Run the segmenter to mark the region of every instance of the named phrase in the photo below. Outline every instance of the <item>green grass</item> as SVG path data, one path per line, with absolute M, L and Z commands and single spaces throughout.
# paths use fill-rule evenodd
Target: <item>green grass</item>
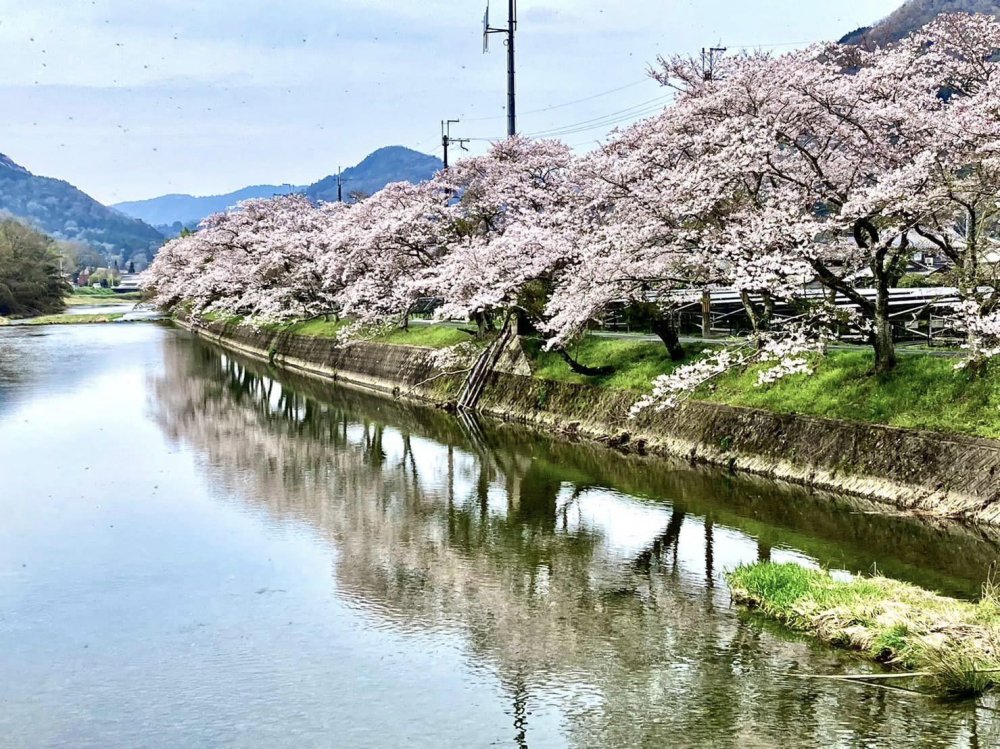
M 103 299 L 108 298 L 133 298 L 137 299 L 142 296 L 141 292 L 134 292 L 118 293 L 109 288 L 75 287 L 72 291 L 71 296 L 80 297 L 95 297 Z
M 113 296 L 115 292 L 111 288 L 93 287 L 76 287 L 72 291 L 73 295 L 84 296 Z
M 755 609 L 797 631 L 811 633 L 826 643 L 862 652 L 869 659 L 921 674 L 920 679 L 935 693 L 953 696 L 973 696 L 993 688 L 1000 680 L 1000 599 L 994 586 L 986 585 L 981 602 L 974 603 L 941 596 L 913 585 L 882 577 L 857 577 L 848 581 L 834 580 L 826 571 L 807 569 L 798 565 L 763 562 L 737 568 L 726 576 L 734 599 Z
M 765 388 L 756 386 L 757 369 L 731 373 L 715 382 L 712 388 L 696 394 L 699 398 L 732 405 L 913 428 L 1000 438 L 1000 365 L 994 364 L 977 375 L 955 369 L 956 358 L 927 355 L 901 356 L 895 371 L 884 377 L 873 376 L 873 355 L 863 351 L 834 351 L 819 359 L 813 375 L 794 375 Z
M 114 322 L 124 317 L 125 313 L 121 313 L 67 315 L 65 314 L 41 316 L 24 319 L 15 324 L 24 325 L 54 325 L 100 323 L 105 323 Z
M 264 328 L 270 330 L 278 330 L 301 335 L 317 337 L 336 337 L 348 323 L 342 320 L 326 320 L 322 318 L 316 318 L 307 321 L 276 324 L 264 324 Z
M 671 361 L 664 346 L 656 342 L 598 337 L 587 337 L 568 350 L 579 363 L 592 367 L 613 366 L 615 371 L 608 375 L 590 377 L 573 372 L 565 361 L 556 353 L 542 350 L 542 342 L 537 339 L 524 340 L 524 348 L 536 365 L 535 376 L 541 379 L 580 384 L 588 384 L 620 390 L 648 392 L 654 377 L 671 371 L 679 365 Z
M 370 336 L 361 335 L 362 339 L 385 343 L 431 348 L 444 348 L 473 340 L 471 335 L 452 325 L 436 324 L 414 324 L 407 330 L 390 327 L 376 332 Z M 298 335 L 327 338 L 338 336 L 350 321 L 316 318 L 307 321 L 284 323 L 264 323 L 259 326 L 267 330 L 285 332 Z M 244 322 L 243 318 L 205 314 L 202 319 L 208 321 L 223 321 L 229 323 Z
M 384 332 L 376 336 L 373 340 L 385 343 L 433 348 L 444 348 L 474 340 L 473 336 L 453 326 L 441 325 L 411 325 L 408 330 L 395 329 Z
M 101 306 L 117 304 L 132 306 L 139 300 L 140 294 L 130 294 L 102 295 L 80 295 L 74 294 L 64 298 L 64 302 L 68 307 L 85 306 Z
M 885 377 L 873 376 L 873 355 L 865 350 L 833 351 L 816 359 L 814 374 L 792 376 L 760 388 L 756 383 L 760 367 L 728 373 L 694 394 L 694 398 L 737 406 L 943 432 L 1000 438 L 1000 361 L 975 374 L 954 368 L 959 359 L 929 354 L 900 355 L 896 370 Z M 653 378 L 676 369 L 661 343 L 588 336 L 570 350 L 579 362 L 594 367 L 612 365 L 615 371 L 607 376 L 589 377 L 577 374 L 555 353 L 542 351 L 539 340 L 525 340 L 525 348 L 536 364 L 536 378 L 648 393 Z M 696 348 L 689 346 L 690 361 L 701 354 Z

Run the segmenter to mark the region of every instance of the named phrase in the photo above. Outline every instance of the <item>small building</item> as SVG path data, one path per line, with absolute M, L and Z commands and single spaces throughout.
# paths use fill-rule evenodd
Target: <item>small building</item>
M 139 284 L 139 274 L 135 273 L 129 274 L 128 273 L 121 275 L 119 283 L 112 289 L 117 293 L 133 293 L 141 291 L 141 288 Z

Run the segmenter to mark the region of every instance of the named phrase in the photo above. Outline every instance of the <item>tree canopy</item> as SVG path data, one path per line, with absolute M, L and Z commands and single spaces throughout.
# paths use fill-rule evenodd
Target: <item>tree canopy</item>
M 52 239 L 15 220 L 8 219 L 0 221 L 0 316 L 18 316 L 56 313 L 66 307 L 63 298 L 70 290 L 59 269 L 55 246 Z

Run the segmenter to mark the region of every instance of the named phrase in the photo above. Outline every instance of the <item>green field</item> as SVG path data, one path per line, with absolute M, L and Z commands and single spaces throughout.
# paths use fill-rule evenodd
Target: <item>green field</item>
M 416 324 L 405 330 L 392 327 L 373 332 L 368 335 L 363 335 L 363 339 L 386 343 L 432 348 L 443 348 L 473 340 L 471 335 L 452 325 L 436 325 Z M 302 322 L 263 324 L 264 329 L 317 337 L 336 337 L 348 326 L 348 321 L 317 318 Z M 223 319 L 228 323 L 239 323 L 241 318 L 212 318 L 205 315 L 206 319 L 216 320 Z

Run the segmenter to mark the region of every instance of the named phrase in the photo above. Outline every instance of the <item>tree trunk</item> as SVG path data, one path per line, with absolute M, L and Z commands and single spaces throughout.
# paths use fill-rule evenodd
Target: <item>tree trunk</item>
M 685 358 L 686 354 L 679 337 L 679 333 L 672 314 L 668 313 L 654 313 L 651 318 L 652 331 L 661 339 L 668 351 L 672 361 L 681 361 Z
M 539 333 L 538 329 L 534 322 L 524 310 L 520 309 L 515 309 L 516 319 L 516 332 L 518 336 L 531 336 Z
M 708 339 L 711 335 L 711 291 L 707 289 L 702 291 L 701 308 L 701 334 L 703 339 Z
M 871 342 L 875 352 L 875 375 L 885 375 L 894 369 L 897 362 L 891 322 L 889 315 L 889 298 L 888 287 L 884 279 L 877 279 L 877 296 L 875 306 L 874 330 L 871 337 Z
M 760 335 L 770 329 L 774 308 L 774 299 L 767 290 L 761 292 L 762 300 L 762 306 L 758 307 L 753 301 L 748 291 L 742 290 L 740 294 L 742 303 L 750 321 L 753 333 L 758 339 L 758 346 L 762 345 Z
M 978 307 L 977 291 L 979 286 L 978 247 L 978 234 L 977 215 L 973 207 L 967 207 L 966 245 L 963 260 L 959 274 L 959 297 L 964 301 L 972 302 Z M 970 328 L 966 333 L 966 342 L 971 350 L 975 350 L 975 335 Z
M 487 311 L 478 311 L 472 314 L 472 320 L 477 324 L 477 330 L 476 337 L 480 339 L 485 339 L 492 326 L 492 319 Z
M 890 288 L 901 273 L 897 266 L 899 258 L 907 256 L 909 244 L 906 232 L 901 235 L 900 247 L 894 254 L 889 247 L 879 247 L 880 239 L 878 229 L 869 219 L 859 219 L 854 226 L 854 236 L 859 247 L 875 251 L 870 265 L 875 283 L 876 295 L 873 313 L 873 330 L 870 336 L 870 341 L 875 353 L 875 372 L 877 376 L 886 375 L 894 369 L 897 361 L 890 317 L 889 302 Z
M 611 375 L 614 371 L 614 367 L 610 366 L 596 367 L 590 367 L 577 361 L 563 348 L 559 348 L 555 350 L 567 364 L 573 372 L 581 375 L 593 377 Z

